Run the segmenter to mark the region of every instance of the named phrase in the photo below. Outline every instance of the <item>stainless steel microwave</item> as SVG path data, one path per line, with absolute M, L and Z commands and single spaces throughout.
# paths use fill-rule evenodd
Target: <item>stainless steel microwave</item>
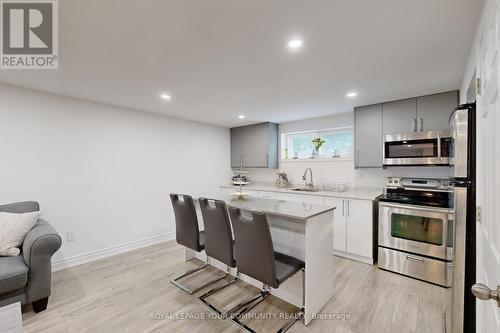
M 386 135 L 384 139 L 383 154 L 383 166 L 416 166 L 439 165 L 450 165 L 450 153 L 452 141 L 449 131 L 431 131 L 427 132 L 419 132 L 404 134 Z

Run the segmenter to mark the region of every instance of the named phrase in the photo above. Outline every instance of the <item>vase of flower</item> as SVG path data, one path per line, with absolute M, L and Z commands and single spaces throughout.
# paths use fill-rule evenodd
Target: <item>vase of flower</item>
M 320 138 L 322 137 L 315 137 L 312 141 L 314 148 L 314 149 L 312 153 L 311 158 L 318 158 L 319 156 L 319 150 L 321 147 L 325 142 L 326 141 Z
M 285 171 L 281 171 L 277 173 L 278 177 L 276 181 L 276 184 L 278 187 L 285 188 L 288 186 L 288 177 L 286 172 Z

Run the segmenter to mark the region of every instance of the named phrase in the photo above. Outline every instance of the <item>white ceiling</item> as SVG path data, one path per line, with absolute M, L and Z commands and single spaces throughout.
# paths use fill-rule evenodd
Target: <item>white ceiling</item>
M 425 94 L 458 89 L 483 0 L 254 0 L 250 1 L 218 0 L 59 0 L 60 70 L 0 70 L 0 82 L 47 92 L 141 110 L 167 114 L 208 123 L 229 126 L 261 121 L 282 122 L 349 111 L 354 106 Z M 301 52 L 290 53 L 286 47 L 287 39 L 300 35 L 305 42 Z M 159 94 L 165 91 L 174 96 L 170 103 L 160 100 Z M 359 95 L 353 99 L 346 98 L 346 92 L 356 90 Z M 238 120 L 239 113 L 247 116 L 245 120 Z

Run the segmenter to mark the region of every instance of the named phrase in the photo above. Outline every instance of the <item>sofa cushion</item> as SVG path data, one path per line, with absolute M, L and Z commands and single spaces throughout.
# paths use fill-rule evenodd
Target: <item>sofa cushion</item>
M 0 205 L 0 212 L 17 213 L 25 213 L 39 211 L 40 209 L 38 202 L 34 201 L 26 201 L 24 202 L 20 202 L 2 205 Z
M 26 287 L 28 280 L 28 267 L 25 263 L 22 255 L 11 257 L 0 257 L 0 294 L 3 294 L 15 291 Z
M 41 213 L 37 211 L 38 212 L 32 212 L 19 214 L 15 213 L 0 212 L 0 256 L 16 256 L 20 254 L 20 249 L 18 248 L 22 243 L 27 233 L 31 230 L 38 220 Z

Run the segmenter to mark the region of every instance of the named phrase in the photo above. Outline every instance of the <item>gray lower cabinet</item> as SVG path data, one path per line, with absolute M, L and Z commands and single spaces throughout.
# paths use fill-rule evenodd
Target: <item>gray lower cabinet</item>
M 417 121 L 418 123 L 417 130 L 421 132 L 448 129 L 449 127 L 449 118 L 454 109 L 458 106 L 459 100 L 458 91 L 450 91 L 452 92 L 443 93 L 420 97 L 417 98 Z
M 408 99 L 384 103 L 383 104 L 383 135 L 392 134 L 403 134 L 416 131 L 417 125 L 417 99 L 415 98 Z
M 382 104 L 377 104 L 375 105 L 365 106 L 355 108 L 354 112 L 355 120 L 355 165 L 357 168 L 366 167 L 381 167 L 382 165 L 383 142 L 382 127 Z
M 231 167 L 236 168 L 240 166 L 240 160 L 245 168 L 270 168 L 274 169 L 278 168 L 278 124 L 268 122 L 258 124 L 231 128 Z

